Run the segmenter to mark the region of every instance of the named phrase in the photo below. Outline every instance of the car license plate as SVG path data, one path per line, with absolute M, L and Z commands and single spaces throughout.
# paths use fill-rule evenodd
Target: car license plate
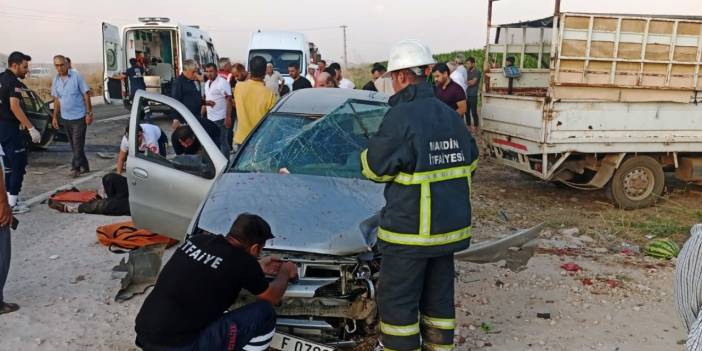
M 292 336 L 288 334 L 276 332 L 272 340 L 270 347 L 277 350 L 284 351 L 333 351 L 336 349 L 320 344 L 316 343 Z

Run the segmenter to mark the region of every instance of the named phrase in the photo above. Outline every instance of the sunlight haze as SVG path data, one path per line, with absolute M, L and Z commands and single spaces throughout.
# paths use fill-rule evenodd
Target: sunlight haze
M 17 49 L 32 56 L 35 62 L 49 62 L 54 54 L 61 53 L 72 57 L 75 62 L 102 62 L 101 43 L 101 22 L 108 22 L 119 26 L 137 22 L 137 18 L 147 16 L 168 17 L 174 22 L 199 26 L 210 33 L 220 56 L 230 57 L 235 61 L 243 61 L 251 32 L 258 30 L 293 30 L 305 33 L 309 40 L 317 44 L 324 58 L 330 61 L 343 61 L 343 50 L 341 25 L 348 25 L 348 63 L 367 63 L 385 59 L 392 44 L 404 38 L 416 38 L 428 44 L 435 53 L 484 47 L 487 0 L 447 0 L 436 2 L 410 0 L 298 1 L 264 0 L 252 2 L 214 0 L 210 2 L 174 0 L 169 2 L 125 0 L 119 3 L 77 0 L 64 2 L 62 7 L 53 2 L 30 0 L 20 2 L 0 0 L 0 32 L 3 36 L 0 52 L 7 54 Z M 651 1 L 629 0 L 563 0 L 563 11 L 697 15 L 702 17 L 702 0 Z M 502 0 L 495 3 L 494 22 L 499 23 L 541 18 L 553 14 L 553 0 Z

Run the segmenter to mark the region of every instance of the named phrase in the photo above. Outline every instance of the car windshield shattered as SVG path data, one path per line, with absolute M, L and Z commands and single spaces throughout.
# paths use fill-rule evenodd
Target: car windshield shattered
M 270 114 L 255 131 L 251 138 L 244 146 L 235 164 L 229 172 L 287 173 L 362 179 L 360 161 L 360 153 L 367 145 L 369 137 L 376 133 L 383 118 L 389 107 L 387 104 L 351 99 L 332 112 L 321 117 L 276 113 Z

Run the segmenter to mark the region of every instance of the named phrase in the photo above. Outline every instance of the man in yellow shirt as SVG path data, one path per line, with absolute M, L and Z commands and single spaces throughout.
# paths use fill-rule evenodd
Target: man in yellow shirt
M 263 117 L 274 105 L 277 99 L 273 92 L 265 86 L 263 81 L 266 71 L 267 62 L 262 56 L 254 56 L 249 63 L 249 68 L 251 76 L 249 80 L 237 83 L 234 92 L 234 97 L 237 114 L 237 125 L 234 137 L 234 148 L 236 151 Z

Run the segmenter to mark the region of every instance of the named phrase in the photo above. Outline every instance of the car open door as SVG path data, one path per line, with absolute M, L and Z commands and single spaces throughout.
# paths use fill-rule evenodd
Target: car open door
M 140 91 L 136 93 L 132 109 L 128 137 L 129 147 L 126 174 L 128 180 L 130 208 L 133 221 L 139 227 L 180 240 L 185 236 L 188 227 L 197 210 L 217 178 L 226 168 L 228 161 L 193 115 L 179 102 L 167 96 Z M 187 155 L 163 157 L 148 150 L 140 151 L 137 144 L 136 126 L 150 119 L 151 109 L 157 105 L 169 118 L 178 114 L 182 115 L 193 131 L 202 148 L 197 155 Z M 176 139 L 171 143 L 179 143 Z
M 117 103 L 121 103 L 123 96 L 123 81 L 111 78 L 116 75 L 125 71 L 124 67 L 125 63 L 123 50 L 119 28 L 117 26 L 104 22 L 102 23 L 103 45 L 103 56 L 104 86 L 103 93 L 105 102 L 109 104 Z
M 41 141 L 38 143 L 31 143 L 31 146 L 42 149 L 46 149 L 53 141 L 56 131 L 51 124 L 51 113 L 46 105 L 36 93 L 28 89 L 24 89 L 20 96 L 20 103 L 23 110 L 33 125 L 41 134 Z

